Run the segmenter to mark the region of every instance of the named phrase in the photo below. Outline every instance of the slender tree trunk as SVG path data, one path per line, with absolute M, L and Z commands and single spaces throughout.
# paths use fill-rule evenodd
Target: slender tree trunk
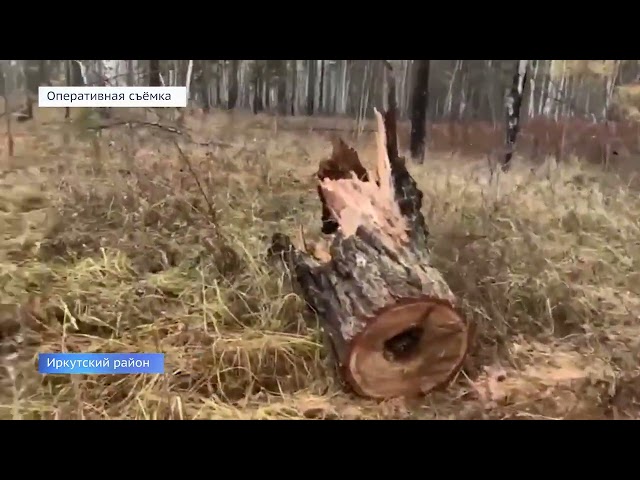
M 547 92 L 547 88 L 545 88 L 545 77 L 544 72 L 540 77 L 541 79 L 539 83 L 540 86 L 539 91 L 539 95 L 537 115 L 540 116 L 545 115 L 545 109 L 547 108 L 546 104 L 547 100 L 546 98 Z M 542 60 L 538 60 L 539 64 L 542 65 L 544 61 Z M 543 72 L 545 71 L 541 69 Z
M 307 90 L 307 115 L 311 116 L 314 114 L 316 86 L 316 60 L 308 60 L 308 67 Z
M 506 99 L 506 151 L 502 167 L 504 171 L 508 170 L 512 159 L 516 141 L 520 126 L 520 114 L 524 91 L 526 83 L 528 60 L 519 60 L 517 66 L 516 72 L 513 77 L 513 81 L 511 89 Z
M 253 82 L 254 90 L 253 109 L 253 113 L 256 114 L 261 112 L 264 110 L 263 97 L 264 86 L 263 69 L 263 65 L 254 65 L 254 77 Z
M 199 81 L 199 90 L 202 97 L 203 113 L 209 113 L 211 108 L 211 97 L 210 93 L 211 83 L 211 66 L 205 59 L 200 62 L 201 73 Z
M 229 87 L 227 108 L 230 110 L 235 108 L 238 98 L 239 83 L 238 76 L 239 64 L 239 60 L 231 60 L 231 69 Z
M 226 64 L 226 60 L 219 60 L 217 63 L 217 79 L 215 87 L 215 106 L 221 105 L 223 101 L 223 92 L 228 90 L 226 83 L 228 77 L 227 73 Z
M 496 128 L 498 117 L 496 110 L 495 101 L 495 93 L 494 84 L 495 82 L 493 74 L 494 74 L 494 67 L 493 60 L 487 60 L 485 74 L 486 75 L 484 84 L 486 89 L 486 96 L 488 109 L 490 118 L 494 129 Z
M 458 107 L 458 119 L 463 120 L 466 112 L 468 101 L 468 91 L 469 87 L 468 82 L 468 76 L 469 78 L 468 69 L 469 67 L 467 63 L 463 61 L 461 66 L 460 87 L 459 91 L 460 95 L 460 99 Z
M 72 71 L 72 67 L 71 66 L 72 60 L 65 60 L 65 75 L 66 85 L 68 86 L 72 86 L 73 84 Z M 70 107 L 65 107 L 65 120 L 68 120 L 70 117 Z
M 325 100 L 324 96 L 325 74 L 325 60 L 321 60 L 320 80 L 319 91 L 319 96 L 318 109 L 320 113 L 324 112 L 324 100 Z
M 557 98 L 558 94 L 557 89 L 557 81 L 554 74 L 557 65 L 556 60 L 550 60 L 549 65 L 548 85 L 546 91 L 546 98 L 544 104 L 545 105 L 543 111 L 545 116 L 550 116 L 554 113 L 554 108 L 557 102 Z
M 538 76 L 540 60 L 535 60 L 535 64 L 532 76 L 530 80 L 530 91 L 528 111 L 528 115 L 530 118 L 534 116 L 536 111 L 535 104 L 535 97 L 536 83 L 538 79 Z
M 191 84 L 193 69 L 193 60 L 189 60 L 188 63 L 185 84 L 187 91 L 187 102 L 191 101 L 190 100 Z
M 562 64 L 561 76 L 558 89 L 556 93 L 557 97 L 557 101 L 555 103 L 555 108 L 554 117 L 555 121 L 558 121 L 560 116 L 563 112 L 563 108 L 566 103 L 566 60 L 562 60 Z
M 14 153 L 14 142 L 12 134 L 12 108 L 10 100 L 11 93 L 9 85 L 13 86 L 14 82 L 10 82 L 7 80 L 9 75 L 8 71 L 11 65 L 5 66 L 4 64 L 0 64 L 0 76 L 2 76 L 3 91 L 5 115 L 7 138 L 7 148 L 9 157 L 13 157 Z
M 361 86 L 359 93 L 359 97 L 358 108 L 356 118 L 356 134 L 359 135 L 362 131 L 364 124 L 364 120 L 366 116 L 366 112 L 368 101 L 368 97 L 370 81 L 369 80 L 371 68 L 371 60 L 366 60 L 364 64 Z
M 403 98 L 403 105 L 402 109 L 405 119 L 410 108 L 411 96 L 412 88 L 412 80 L 413 60 L 406 60 L 406 65 L 404 78 L 404 82 L 405 86 Z
M 20 112 L 18 118 L 17 116 L 18 121 L 25 121 L 33 118 L 33 100 L 38 98 L 38 90 L 41 80 L 41 61 L 37 60 L 24 60 L 23 70 L 26 86 L 26 106 Z
M 455 82 L 462 65 L 462 60 L 456 60 L 455 66 L 449 82 L 447 94 L 445 101 L 444 110 L 444 116 L 450 117 L 452 109 L 453 100 L 454 86 Z
M 423 163 L 424 159 L 426 143 L 426 126 L 428 102 L 429 84 L 430 60 L 414 60 L 414 65 L 415 73 L 414 80 L 415 84 L 414 86 L 411 104 L 411 131 L 410 146 L 411 156 L 414 161 L 418 163 Z
M 271 87 L 270 89 L 271 81 L 271 77 L 268 71 L 266 71 L 266 66 L 263 72 L 261 81 L 262 87 L 262 93 L 263 91 L 262 98 L 264 99 L 264 103 L 266 111 L 269 112 L 271 111 Z
M 127 85 L 130 86 L 134 86 L 135 84 L 135 70 L 134 61 L 132 60 L 127 60 L 126 63 L 126 69 L 127 69 L 126 73 L 126 77 Z
M 159 60 L 149 60 L 149 86 L 162 86 L 160 75 L 160 64 Z
M 348 66 L 348 60 L 343 60 L 341 63 L 342 66 L 341 75 L 340 102 L 339 111 L 340 114 L 345 115 L 347 111 L 347 106 L 348 94 L 350 85 L 348 73 Z
M 292 81 L 291 104 L 291 114 L 292 116 L 296 115 L 297 105 L 297 100 L 298 78 L 298 73 L 297 64 L 298 66 L 297 60 L 292 60 Z
M 283 59 L 280 63 L 278 71 L 277 88 L 277 94 L 278 110 L 279 114 L 283 115 L 287 115 L 287 76 L 286 78 L 287 70 L 287 61 Z
M 39 68 L 40 86 L 50 86 L 50 76 L 49 65 L 47 60 L 39 60 Z
M 620 60 L 612 60 L 613 64 L 611 74 L 607 78 L 605 84 L 605 91 L 604 114 L 604 118 L 608 120 L 610 119 L 611 111 L 611 101 L 614 95 L 615 89 L 619 82 L 620 78 Z

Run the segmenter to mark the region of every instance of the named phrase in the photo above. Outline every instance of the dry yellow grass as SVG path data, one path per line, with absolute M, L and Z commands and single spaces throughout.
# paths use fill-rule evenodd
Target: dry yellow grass
M 639 416 L 638 343 L 640 336 L 640 197 L 620 179 L 575 162 L 558 168 L 542 167 L 533 172 L 525 165 L 490 183 L 483 162 L 434 158 L 410 169 L 425 194 L 424 204 L 435 262 L 461 300 L 464 311 L 478 326 L 474 351 L 463 372 L 448 389 L 418 401 L 373 402 L 342 393 L 332 379 L 314 322 L 292 289 L 289 275 L 281 266 L 268 264 L 265 253 L 273 231 L 295 234 L 300 224 L 311 238 L 321 225 L 313 175 L 318 162 L 330 152 L 329 141 L 313 133 L 257 128 L 220 116 L 205 121 L 189 119 L 201 142 L 215 137 L 233 145 L 225 148 L 184 147 L 205 192 L 218 209 L 214 220 L 201 192 L 168 137 L 158 131 L 139 132 L 135 146 L 127 131 L 105 133 L 97 149 L 75 128 L 70 145 L 64 147 L 61 125 L 37 123 L 17 128 L 15 160 L 1 152 L 0 191 L 0 418 L 167 419 L 430 418 L 623 418 Z M 41 376 L 36 371 L 37 352 L 165 352 L 166 375 L 94 376 Z M 373 151 L 373 138 L 359 141 L 364 156 Z

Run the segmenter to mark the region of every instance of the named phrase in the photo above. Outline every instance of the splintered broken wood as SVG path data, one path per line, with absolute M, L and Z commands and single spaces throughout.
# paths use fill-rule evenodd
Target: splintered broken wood
M 367 172 L 360 161 L 357 152 L 338 139 L 334 141 L 332 157 L 320 163 L 318 192 L 322 206 L 322 230 L 328 237 L 326 247 L 296 249 L 286 235 L 275 234 L 271 251 L 281 253 L 292 268 L 305 300 L 318 315 L 344 380 L 359 394 L 374 398 L 385 398 L 423 394 L 448 383 L 460 369 L 468 350 L 469 328 L 466 321 L 455 308 L 455 298 L 439 271 L 432 267 L 426 243 L 428 232 L 421 210 L 422 194 L 398 153 L 394 109 L 383 116 L 377 111 L 377 161 L 375 172 Z

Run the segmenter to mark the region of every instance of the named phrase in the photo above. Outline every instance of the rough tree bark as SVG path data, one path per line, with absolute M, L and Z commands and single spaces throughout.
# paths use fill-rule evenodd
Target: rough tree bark
M 332 158 L 321 163 L 318 174 L 320 199 L 323 205 L 323 231 L 331 235 L 328 248 L 318 244 L 311 248 L 303 241 L 304 251 L 293 247 L 289 238 L 281 234 L 274 234 L 271 254 L 280 254 L 291 267 L 305 300 L 318 315 L 328 343 L 345 381 L 360 395 L 376 398 L 420 395 L 447 384 L 459 370 L 468 350 L 469 334 L 468 324 L 456 310 L 454 296 L 439 272 L 430 265 L 430 258 L 426 243 L 428 232 L 421 210 L 422 194 L 406 168 L 404 159 L 398 156 L 394 110 L 383 116 L 375 110 L 378 125 L 377 142 L 377 170 L 369 173 L 361 163 L 356 152 L 340 140 L 335 140 Z
M 513 154 L 518 133 L 520 129 L 520 114 L 524 93 L 524 88 L 526 83 L 528 60 L 519 60 L 516 71 L 514 75 L 511 89 L 506 98 L 506 148 L 505 155 L 502 166 L 503 171 L 507 171 L 510 167 Z
M 428 102 L 430 60 L 414 60 L 414 66 L 416 70 L 414 79 L 415 83 L 411 104 L 411 125 L 410 148 L 412 159 L 418 163 L 423 163 L 426 143 L 426 122 Z

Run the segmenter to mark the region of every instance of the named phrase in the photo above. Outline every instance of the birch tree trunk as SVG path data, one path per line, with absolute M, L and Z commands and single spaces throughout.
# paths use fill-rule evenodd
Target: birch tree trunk
M 557 91 L 556 76 L 555 71 L 556 73 L 557 65 L 558 61 L 554 60 L 550 60 L 549 68 L 548 81 L 546 93 L 546 98 L 543 111 L 543 114 L 548 117 L 552 116 L 554 112 L 557 99 L 558 92 Z
M 539 64 L 540 62 L 539 60 L 535 60 L 535 65 L 533 70 L 533 74 L 530 80 L 530 97 L 528 109 L 528 115 L 530 118 L 534 116 L 536 112 L 535 103 L 535 97 L 536 83 L 538 79 Z
M 443 110 L 443 114 L 448 117 L 451 115 L 453 99 L 454 85 L 462 64 L 462 60 L 457 60 L 449 82 L 447 94 L 444 105 Z
M 612 60 L 612 66 L 610 74 L 605 77 L 605 98 L 603 112 L 603 118 L 608 119 L 610 118 L 611 106 L 611 100 L 614 94 L 615 88 L 618 82 L 620 70 L 620 60 Z
M 191 84 L 193 69 L 193 60 L 188 60 L 187 72 L 186 75 L 185 84 L 187 91 L 187 102 L 191 101 L 190 100 L 191 94 Z

